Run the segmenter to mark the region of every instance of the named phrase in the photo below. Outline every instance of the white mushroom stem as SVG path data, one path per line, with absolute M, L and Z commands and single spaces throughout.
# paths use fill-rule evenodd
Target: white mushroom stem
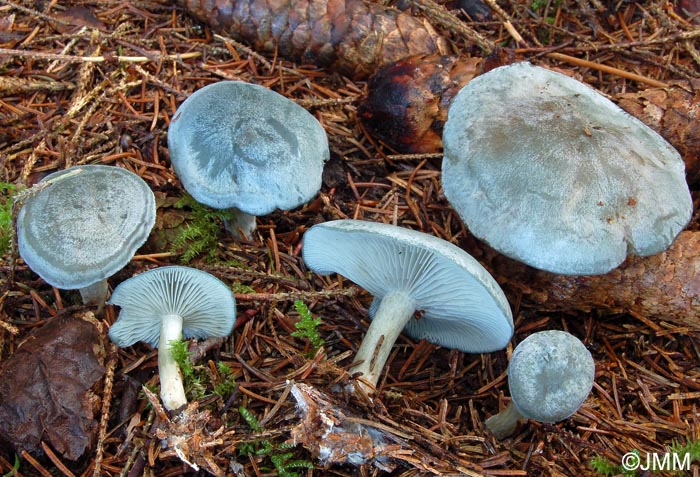
M 494 435 L 499 440 L 511 435 L 515 430 L 518 423 L 526 421 L 526 419 L 517 409 L 515 405 L 511 401 L 505 409 L 490 417 L 485 422 L 486 426 Z
M 107 299 L 108 287 L 107 279 L 104 279 L 86 287 L 79 289 L 82 299 L 84 304 L 88 305 L 90 304 L 97 305 L 101 311 Z
M 412 317 L 415 310 L 415 301 L 406 293 L 402 291 L 392 291 L 381 299 L 379 307 L 363 340 L 355 358 L 356 364 L 348 370 L 352 373 L 361 373 L 362 377 L 359 382 L 369 393 L 375 389 L 380 375 L 389 356 L 393 345 L 401 332 Z
M 160 334 L 158 352 L 158 363 L 161 389 L 160 394 L 164 407 L 171 411 L 179 409 L 187 404 L 187 399 L 185 393 L 181 372 L 174 358 L 171 347 L 172 341 L 178 341 L 182 339 L 183 318 L 175 313 L 162 317 L 160 329 Z
M 226 210 L 231 214 L 231 218 L 224 221 L 224 226 L 229 233 L 236 238 L 241 239 L 250 239 L 254 230 L 256 229 L 256 217 L 240 210 L 236 208 L 231 208 Z

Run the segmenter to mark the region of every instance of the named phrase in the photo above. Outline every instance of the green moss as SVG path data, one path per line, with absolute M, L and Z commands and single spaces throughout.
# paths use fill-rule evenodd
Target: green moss
M 189 195 L 185 195 L 172 206 L 179 209 L 188 209 L 191 214 L 189 223 L 184 226 L 172 242 L 170 252 L 180 254 L 180 261 L 186 264 L 201 256 L 207 261 L 214 262 L 217 258 L 217 247 L 219 235 L 223 229 L 223 221 L 231 218 L 230 212 L 211 208 L 199 203 Z
M 0 182 L 0 256 L 5 255 L 10 249 L 11 241 L 13 230 L 13 200 L 16 193 L 16 186 L 12 184 Z
M 218 362 L 216 365 L 220 376 L 222 380 L 213 385 L 214 393 L 220 395 L 223 399 L 227 399 L 232 394 L 235 389 L 237 384 L 231 368 L 222 362 Z

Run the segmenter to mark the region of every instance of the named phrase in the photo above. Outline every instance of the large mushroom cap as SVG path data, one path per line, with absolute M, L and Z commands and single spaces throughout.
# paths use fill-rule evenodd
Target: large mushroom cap
M 17 222 L 17 235 L 20 254 L 29 267 L 51 285 L 63 289 L 80 289 L 108 278 L 126 265 L 140 246 L 145 242 L 155 222 L 155 197 L 147 184 L 136 174 L 118 167 L 97 165 L 85 165 L 71 168 L 48 175 L 41 181 L 50 185 L 27 200 L 19 212 Z
M 595 363 L 590 353 L 579 339 L 567 332 L 556 330 L 548 330 L 530 335 L 517 346 L 511 357 L 508 372 L 508 381 L 513 404 L 522 416 L 542 422 L 551 423 L 563 420 L 574 414 L 585 400 L 593 386 L 595 374 Z
M 304 234 L 303 256 L 305 263 L 315 272 L 321 274 L 339 273 L 366 289 L 378 300 L 394 290 L 405 291 L 416 303 L 415 309 L 422 313 L 419 319 L 411 318 L 404 331 L 413 338 L 424 339 L 446 347 L 473 353 L 494 351 L 505 347 L 513 333 L 512 315 L 507 301 L 500 287 L 486 270 L 471 256 L 453 244 L 430 235 L 391 225 L 355 220 L 338 220 L 315 225 Z
M 444 154 L 442 177 L 445 195 L 473 234 L 504 254 L 540 269 L 563 274 L 604 274 L 619 265 L 629 253 L 641 256 L 651 255 L 666 249 L 691 218 L 692 204 L 680 155 L 659 135 L 588 86 L 564 75 L 525 63 L 517 63 L 495 69 L 470 81 L 452 101 L 443 134 Z
M 329 147 L 324 129 L 312 115 L 291 100 L 261 86 L 238 81 L 223 81 L 200 88 L 180 105 L 168 129 L 168 143 L 172 164 L 185 189 L 198 201 L 215 208 L 236 208 L 250 215 L 266 215 L 277 208 L 288 210 L 303 204 L 312 198 L 320 189 L 323 164 L 329 157 Z
M 139 340 L 158 348 L 159 343 L 161 319 L 169 315 L 177 315 L 182 317 L 183 323 L 182 333 L 184 338 L 224 337 L 231 333 L 235 320 L 235 299 L 230 289 L 222 282 L 211 274 L 193 268 L 178 266 L 167 266 L 148 271 L 122 282 L 113 292 L 109 303 L 121 307 L 119 318 L 109 329 L 109 338 L 120 347 L 131 346 Z

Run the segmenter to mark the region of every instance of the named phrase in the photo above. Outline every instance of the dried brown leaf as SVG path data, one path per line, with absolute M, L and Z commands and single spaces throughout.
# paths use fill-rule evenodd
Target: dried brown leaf
M 32 452 L 40 452 L 42 440 L 47 442 L 67 459 L 76 460 L 94 446 L 99 423 L 95 417 L 95 396 L 91 390 L 104 374 L 104 348 L 101 335 L 94 322 L 81 317 L 65 316 L 51 320 L 28 336 L 11 357 L 4 362 L 0 372 L 0 437 L 18 451 L 25 450 Z

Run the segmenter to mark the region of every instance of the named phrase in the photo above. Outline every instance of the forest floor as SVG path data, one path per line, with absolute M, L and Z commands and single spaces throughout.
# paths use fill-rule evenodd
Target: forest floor
M 199 475 L 376 475 L 569 476 L 622 475 L 623 455 L 637 451 L 643 467 L 648 456 L 681 456 L 687 450 L 700 460 L 700 340 L 690 329 L 622 310 L 548 312 L 510 292 L 516 333 L 506 350 L 482 355 L 466 354 L 400 336 L 380 379 L 378 396 L 371 402 L 331 390 L 351 379 L 346 371 L 368 325 L 370 294 L 339 276 L 320 277 L 307 270 L 299 252 L 304 231 L 316 223 L 345 217 L 391 223 L 428 232 L 458 244 L 470 235 L 441 192 L 439 154 L 419 156 L 397 154 L 369 136 L 357 121 L 357 108 L 367 89 L 366 81 L 254 51 L 211 30 L 168 2 L 149 1 L 34 2 L 1 0 L 0 13 L 0 173 L 5 201 L 10 193 L 6 186 L 30 187 L 49 173 L 82 164 L 110 164 L 137 172 L 157 194 L 159 218 L 148 242 L 127 266 L 109 280 L 111 288 L 146 269 L 183 262 L 216 275 L 236 292 L 238 320 L 231 338 L 197 347 L 190 421 L 168 424 L 140 390 L 157 387 L 157 351 L 143 344 L 119 350 L 108 341 L 105 330 L 115 321 L 119 310 L 109 306 L 91 322 L 98 328 L 99 360 L 106 377 L 87 383 L 90 397 L 87 451 L 75 460 L 68 459 L 60 444 L 81 445 L 67 429 L 49 429 L 26 451 L 0 446 L 0 475 L 169 476 L 196 473 L 186 460 L 200 467 Z M 184 191 L 169 162 L 166 133 L 176 109 L 191 93 L 207 84 L 232 79 L 258 83 L 297 101 L 322 122 L 332 149 L 319 196 L 303 208 L 258 218 L 259 228 L 249 241 L 234 241 L 218 227 L 217 214 L 183 199 Z M 609 96 L 700 77 L 699 30 L 680 7 L 658 1 L 534 0 L 530 2 L 503 1 L 481 9 L 482 18 L 470 18 L 449 5 L 459 21 L 493 43 L 512 49 L 515 58 L 568 71 Z M 584 341 L 596 361 L 595 385 L 589 397 L 574 416 L 554 425 L 529 422 L 500 442 L 484 428 L 484 421 L 509 403 L 506 370 L 511 350 L 530 333 L 547 329 L 565 329 Z M 96 309 L 82 306 L 77 292 L 53 289 L 32 272 L 10 247 L 0 263 L 0 369 L 35 331 L 60 319 L 89 318 Z M 321 464 L 309 449 L 292 441 L 301 423 L 292 389 L 300 383 L 331 397 L 352 423 L 381 431 L 391 443 L 384 471 L 371 465 Z M 300 299 L 317 319 L 322 346 L 294 331 L 304 312 Z M 479 55 L 463 37 L 416 9 L 414 13 L 451 40 L 453 48 Z M 626 475 L 700 475 L 697 461 L 687 471 L 629 471 Z M 72 385 L 56 374 L 45 386 L 52 393 Z M 543 54 L 558 45 L 566 56 Z M 567 57 L 585 58 L 587 65 L 572 64 Z M 345 436 L 349 450 L 360 444 Z M 190 230 L 189 242 L 182 244 L 184 230 Z M 640 81 L 619 74 L 633 71 Z M 68 357 L 53 356 L 47 366 Z M 699 190 L 692 186 L 696 210 Z

